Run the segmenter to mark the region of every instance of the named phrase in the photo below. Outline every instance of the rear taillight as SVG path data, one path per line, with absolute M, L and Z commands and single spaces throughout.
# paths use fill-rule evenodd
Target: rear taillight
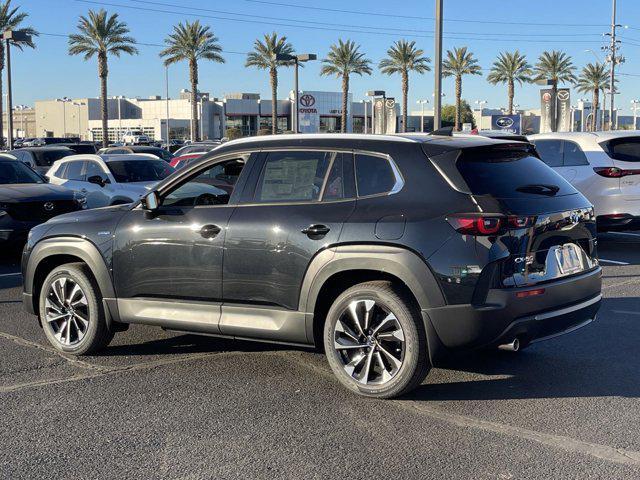
M 640 169 L 621 169 L 617 167 L 594 167 L 594 172 L 601 176 L 608 178 L 620 178 L 625 176 L 634 175 L 640 175 Z
M 509 230 L 525 228 L 532 226 L 535 222 L 535 217 L 527 216 L 510 216 L 492 215 L 470 214 L 454 214 L 446 218 L 449 224 L 458 232 L 465 235 L 484 236 L 493 236 Z

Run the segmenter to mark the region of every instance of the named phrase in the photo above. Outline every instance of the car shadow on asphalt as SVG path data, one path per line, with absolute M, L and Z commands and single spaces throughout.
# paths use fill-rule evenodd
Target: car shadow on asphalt
M 294 347 L 268 343 L 237 340 L 201 335 L 184 334 L 138 343 L 131 343 L 119 345 L 112 345 L 94 356 L 99 357 L 122 356 L 156 356 L 176 354 L 183 354 L 234 352 L 244 352 L 248 353 L 255 352 L 280 351 L 297 349 Z
M 429 376 L 423 385 L 409 395 L 411 399 L 427 401 L 488 400 L 581 397 L 617 397 L 640 398 L 640 360 L 637 343 L 640 338 L 640 297 L 626 298 L 609 298 L 604 301 L 599 318 L 591 324 L 576 332 L 531 346 L 523 351 L 515 353 L 495 350 L 489 351 L 478 351 L 462 356 L 453 357 L 437 366 L 442 369 L 479 374 L 487 377 L 479 380 L 457 381 L 446 383 L 429 383 Z

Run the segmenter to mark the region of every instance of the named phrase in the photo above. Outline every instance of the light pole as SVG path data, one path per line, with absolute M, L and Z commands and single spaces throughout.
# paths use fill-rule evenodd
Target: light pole
M 7 117 L 7 146 L 10 151 L 13 146 L 13 129 L 12 106 L 12 94 L 11 71 L 11 63 L 10 46 L 12 42 L 21 42 L 30 43 L 32 36 L 23 31 L 19 30 L 8 30 L 2 33 L 6 44 L 6 56 L 7 78 L 7 106 L 6 111 L 8 112 Z M 2 142 L 1 137 L 0 139 L 0 145 Z M 2 133 L 0 132 L 0 138 Z
M 375 122 L 375 106 L 377 97 L 383 97 L 383 113 L 382 111 L 383 119 L 383 125 L 384 123 L 384 102 L 386 98 L 386 92 L 382 90 L 373 90 L 367 92 L 367 96 L 372 98 L 372 133 L 374 134 L 376 133 Z
M 166 147 L 169 152 L 170 149 L 170 136 L 169 103 L 169 70 L 168 65 L 165 65 L 165 76 L 166 98 L 166 126 L 167 136 Z
M 77 111 L 78 129 L 78 136 L 82 141 L 81 134 L 81 124 L 80 111 L 80 107 L 86 105 L 86 103 L 82 102 L 73 102 L 72 104 L 77 107 Z
M 363 103 L 364 112 L 364 116 L 363 133 L 365 134 L 369 133 L 367 131 L 368 115 L 367 108 L 368 101 L 366 99 L 361 101 L 362 105 Z
M 479 130 L 482 130 L 483 112 L 484 105 L 485 105 L 489 102 L 485 100 L 477 100 L 476 99 L 475 104 L 477 104 L 479 109 L 479 124 L 478 126 Z
M 275 59 L 276 61 L 293 62 L 294 66 L 294 98 L 295 106 L 294 110 L 295 114 L 294 123 L 294 133 L 299 133 L 299 81 L 299 64 L 305 62 L 317 60 L 317 54 L 305 53 L 307 54 L 298 54 L 294 55 L 286 54 L 276 54 Z
M 638 105 L 640 104 L 640 100 L 636 99 L 635 99 L 631 101 L 633 112 L 633 130 L 637 130 L 637 113 Z
M 61 102 L 63 107 L 63 132 L 62 137 L 66 137 L 66 103 L 72 102 L 72 100 L 67 97 L 63 97 L 62 99 L 56 99 L 56 102 Z
M 420 132 L 424 134 L 424 105 L 429 103 L 429 99 L 421 99 L 416 102 L 421 105 L 421 115 Z
M 441 104 L 442 82 L 442 50 L 443 28 L 443 0 L 435 0 L 435 46 L 434 75 L 435 79 L 434 100 L 434 131 L 440 129 L 441 125 Z
M 18 105 L 14 107 L 14 111 L 19 111 L 20 113 L 21 130 L 22 134 L 22 138 L 26 137 L 24 125 L 24 110 L 29 108 L 25 105 Z

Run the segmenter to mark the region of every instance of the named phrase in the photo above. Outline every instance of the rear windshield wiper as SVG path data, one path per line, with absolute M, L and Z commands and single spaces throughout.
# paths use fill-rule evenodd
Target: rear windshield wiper
M 516 188 L 516 191 L 524 193 L 528 193 L 544 195 L 553 196 L 557 194 L 560 189 L 557 185 L 545 184 L 526 184 L 528 185 L 523 185 Z

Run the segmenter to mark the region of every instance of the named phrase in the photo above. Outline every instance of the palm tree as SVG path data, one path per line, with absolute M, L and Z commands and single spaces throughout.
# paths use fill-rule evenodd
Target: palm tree
M 353 41 L 348 40 L 344 43 L 340 38 L 337 45 L 331 45 L 330 50 L 323 62 L 320 74 L 324 76 L 329 75 L 334 75 L 342 78 L 342 98 L 341 133 L 346 133 L 348 95 L 349 91 L 349 80 L 351 74 L 364 75 L 370 75 L 372 72 L 370 60 L 366 58 L 364 53 L 359 52 L 360 46 Z
M 257 39 L 254 43 L 254 50 L 248 54 L 245 66 L 250 67 L 254 67 L 264 70 L 269 70 L 272 95 L 272 134 L 277 134 L 277 97 L 278 77 L 277 68 L 280 66 L 290 66 L 294 62 L 288 61 L 276 60 L 276 55 L 294 55 L 294 48 L 287 40 L 286 36 L 278 37 L 277 32 L 271 34 L 264 34 L 264 41 Z
M 492 67 L 487 79 L 491 84 L 506 83 L 508 87 L 508 114 L 513 115 L 514 86 L 516 82 L 520 85 L 531 82 L 532 71 L 531 66 L 527 61 L 525 56 L 517 50 L 513 52 L 501 52 Z
M 572 62 L 572 58 L 565 53 L 560 51 L 553 50 L 552 52 L 546 51 L 541 54 L 534 68 L 535 76 L 535 80 L 552 80 L 552 98 L 556 100 L 557 96 L 558 84 L 565 82 L 575 83 L 576 77 L 574 73 L 575 68 Z M 552 131 L 556 130 L 555 122 L 552 122 Z
M 108 119 L 107 96 L 108 58 L 109 54 L 119 57 L 123 53 L 131 55 L 137 54 L 138 50 L 135 46 L 136 41 L 128 35 L 129 29 L 126 23 L 119 21 L 117 12 L 109 16 L 103 8 L 97 12 L 92 10 L 88 11 L 88 17 L 80 16 L 77 26 L 79 33 L 69 35 L 69 55 L 83 55 L 85 61 L 97 55 L 98 63 L 98 71 L 101 88 L 101 109 L 103 146 L 108 147 Z
M 23 12 L 18 13 L 19 7 L 11 8 L 11 0 L 8 0 L 0 4 L 0 31 L 3 32 L 9 30 L 20 30 L 31 36 L 38 36 L 38 32 L 30 27 L 19 28 L 21 23 L 28 17 L 28 14 Z M 2 72 L 5 66 L 5 56 L 4 49 L 0 47 L 0 98 L 2 98 Z M 21 50 L 25 47 L 35 48 L 35 45 L 32 40 L 29 41 L 12 41 L 11 45 L 15 46 Z M 0 102 L 0 132 L 3 132 L 3 119 L 2 102 Z M 4 146 L 4 138 L 0 134 L 0 146 Z
M 395 42 L 387 51 L 387 58 L 380 61 L 379 66 L 382 73 L 389 75 L 400 73 L 402 81 L 402 131 L 405 132 L 407 123 L 407 102 L 409 86 L 409 72 L 414 71 L 421 74 L 431 70 L 428 64 L 431 60 L 424 55 L 424 51 L 415 47 L 415 41 L 400 40 Z
M 455 130 L 460 130 L 461 106 L 462 84 L 462 77 L 465 75 L 481 75 L 481 68 L 471 52 L 467 52 L 467 47 L 455 47 L 453 51 L 449 50 L 443 63 L 443 76 L 448 77 L 452 76 L 455 77 L 455 106 L 456 110 L 454 126 Z
M 164 63 L 167 66 L 184 60 L 188 61 L 191 87 L 191 138 L 193 142 L 199 140 L 198 121 L 198 61 L 202 59 L 224 64 L 224 59 L 220 54 L 222 50 L 217 38 L 208 26 L 203 25 L 197 20 L 192 23 L 188 21 L 174 26 L 174 31 L 165 40 L 166 48 L 160 52 L 159 56 L 165 58 Z
M 594 64 L 590 63 L 585 66 L 577 79 L 576 84 L 578 91 L 585 94 L 592 93 L 593 99 L 591 127 L 592 132 L 596 130 L 597 122 L 597 113 L 599 105 L 599 97 L 600 91 L 604 91 L 608 86 L 609 77 L 605 65 L 598 62 Z

